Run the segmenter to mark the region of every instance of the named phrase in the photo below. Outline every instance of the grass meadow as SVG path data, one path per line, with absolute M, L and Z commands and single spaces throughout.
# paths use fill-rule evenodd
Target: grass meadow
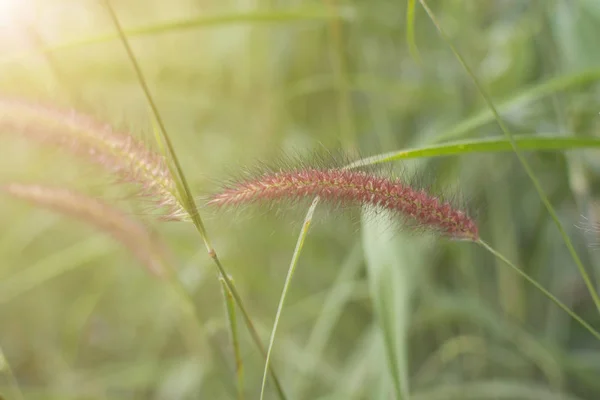
M 0 0 L 0 399 L 316 399 L 462 400 L 471 399 L 591 400 L 600 398 L 600 250 L 600 3 L 596 0 L 467 1 L 463 0 L 278 0 Z M 257 164 L 289 169 L 289 156 L 302 159 L 304 168 L 327 168 L 328 157 L 372 165 L 366 173 L 392 176 L 447 198 L 477 220 L 478 236 L 463 240 L 406 227 L 394 215 L 358 206 L 329 207 L 323 196 L 218 209 L 205 202 L 228 181 L 256 175 Z M 74 110 L 99 122 L 76 124 Z

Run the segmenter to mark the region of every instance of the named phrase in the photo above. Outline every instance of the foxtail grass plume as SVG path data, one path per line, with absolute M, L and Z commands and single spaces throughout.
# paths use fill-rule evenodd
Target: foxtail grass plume
M 165 276 L 168 272 L 165 262 L 167 253 L 165 245 L 142 224 L 128 216 L 119 210 L 95 198 L 68 189 L 43 185 L 14 183 L 0 185 L 0 191 L 33 204 L 73 218 L 89 224 L 110 235 L 123 245 L 153 274 L 159 276 Z
M 19 100 L 0 98 L 0 133 L 13 134 L 41 143 L 55 146 L 73 153 L 106 169 L 120 180 L 136 184 L 140 195 L 151 199 L 162 211 L 162 218 L 169 220 L 181 220 L 187 218 L 187 214 L 177 195 L 176 184 L 168 167 L 165 157 L 145 146 L 143 142 L 124 132 L 117 132 L 107 124 L 99 122 L 88 116 L 72 110 L 62 110 L 50 106 Z
M 286 171 L 266 172 L 257 177 L 233 183 L 209 198 L 208 204 L 216 206 L 233 206 L 253 203 L 296 200 L 319 197 L 322 201 L 335 204 L 364 205 L 377 207 L 388 210 L 403 217 L 409 222 L 420 227 L 432 229 L 449 238 L 475 241 L 479 239 L 477 224 L 464 212 L 422 190 L 415 189 L 398 179 L 392 179 L 355 170 L 328 168 L 299 168 Z

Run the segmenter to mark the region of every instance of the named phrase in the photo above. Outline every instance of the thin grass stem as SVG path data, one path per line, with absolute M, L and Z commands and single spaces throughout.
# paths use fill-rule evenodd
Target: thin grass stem
M 415 34 L 415 24 L 416 4 L 416 0 L 407 0 L 406 21 L 406 38 L 409 48 L 409 50 L 415 62 L 421 64 L 422 62 L 420 54 L 418 47 L 416 43 Z
M 229 289 L 242 313 L 246 324 L 256 345 L 266 359 L 267 356 L 259 336 L 255 329 L 250 317 L 244 306 L 240 296 L 218 258 L 217 254 L 210 242 L 203 222 L 199 213 L 188 183 L 163 121 L 142 71 L 114 9 L 111 4 L 110 0 L 103 0 L 113 22 L 132 65 L 140 85 L 150 106 L 158 127 L 162 135 L 163 140 L 176 172 L 178 189 L 182 201 L 202 239 L 209 255 L 215 264 L 221 277 Z M 281 399 L 285 399 L 285 395 L 274 370 L 270 369 L 278 394 Z
M 600 313 L 600 298 L 589 275 L 582 263 L 566 231 L 560 221 L 556 212 L 551 204 L 540 183 L 529 164 L 523 155 L 518 145 L 511 132 L 503 121 L 490 96 L 481 84 L 473 71 L 459 52 L 441 26 L 435 15 L 428 6 L 425 0 L 420 0 L 420 2 L 434 24 L 443 40 L 450 48 L 463 68 L 471 79 L 483 98 L 493 115 L 499 126 L 509 141 L 514 152 L 530 179 L 562 237 L 572 257 L 578 268 L 580 273 L 599 313 Z
M 227 286 L 224 282 L 222 278 L 220 278 L 223 294 L 226 300 L 226 306 L 229 324 L 230 328 L 232 345 L 236 364 L 237 392 L 238 400 L 244 400 L 244 371 L 243 362 L 239 340 L 235 302 L 231 293 Z
M 503 135 L 498 136 L 468 139 L 399 150 L 367 157 L 348 164 L 343 168 L 351 169 L 406 159 L 449 156 L 467 154 L 481 153 L 512 152 L 510 141 Z M 512 136 L 521 150 L 530 151 L 564 151 L 580 149 L 600 148 L 600 139 L 583 137 L 560 137 L 547 134 L 527 134 Z
M 484 241 L 480 239 L 476 242 L 500 260 L 505 263 L 553 302 L 575 320 L 595 337 L 600 341 L 600 333 L 596 330 L 578 315 L 556 297 L 552 294 L 534 279 L 525 272 L 519 268 L 500 253 Z
M 338 98 L 337 107 L 339 123 L 342 138 L 346 147 L 352 147 L 356 138 L 356 129 L 353 118 L 351 95 L 348 71 L 348 64 L 344 52 L 342 19 L 335 11 L 339 6 L 335 0 L 326 0 L 327 5 L 331 8 L 330 34 L 329 34 L 332 48 L 331 55 L 332 60 L 334 77 L 338 91 Z
M 192 296 L 175 274 L 171 274 L 169 278 L 169 288 L 185 318 L 188 325 L 180 324 L 179 329 L 187 341 L 190 348 L 195 354 L 200 362 L 206 358 L 205 352 L 208 351 L 218 369 L 229 372 L 230 371 L 226 362 L 226 355 L 222 348 L 215 343 L 210 337 L 204 326 L 202 317 L 199 309 L 195 304 Z M 224 382 L 230 394 L 234 393 L 233 385 L 228 380 Z M 204 337 L 204 341 L 199 339 Z M 226 373 L 222 376 L 228 376 Z
M 261 389 L 260 400 L 263 400 L 266 385 L 267 373 L 269 369 L 269 364 L 276 333 L 286 297 L 291 283 L 292 278 L 296 269 L 299 258 L 312 221 L 313 216 L 319 202 L 319 198 L 317 195 L 314 199 L 308 211 L 304 220 L 301 232 L 298 238 L 297 242 L 290 264 L 278 306 L 273 326 L 271 332 L 263 375 Z

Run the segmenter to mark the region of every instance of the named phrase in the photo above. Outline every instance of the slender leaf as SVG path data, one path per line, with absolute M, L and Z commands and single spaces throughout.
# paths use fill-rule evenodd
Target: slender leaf
M 487 105 L 494 118 L 508 140 L 514 152 L 537 192 L 541 200 L 554 222 L 572 258 L 575 263 L 584 282 L 593 300 L 598 312 L 600 313 L 600 297 L 587 271 L 577 253 L 553 206 L 550 202 L 546 194 L 529 163 L 523 155 L 512 133 L 507 127 L 495 106 L 490 96 L 484 88 L 470 66 L 466 62 L 464 58 L 459 52 L 441 26 L 436 17 L 428 6 L 425 0 L 420 0 L 423 7 L 429 16 L 443 40 L 450 48 L 458 61 L 472 81 Z
M 269 371 L 269 363 L 275 339 L 275 337 L 285 300 L 287 294 L 302 250 L 311 224 L 314 213 L 319 202 L 319 197 L 316 197 L 313 201 L 307 213 L 303 223 L 302 229 L 297 242 L 290 264 L 278 306 L 273 326 L 270 337 L 265 364 L 262 380 L 260 399 L 263 400 L 265 391 L 268 369 Z
M 416 0 L 408 0 L 407 3 L 406 28 L 406 37 L 410 52 L 412 56 L 415 61 L 420 63 L 421 59 L 419 51 L 416 43 L 415 34 L 415 24 L 416 4 Z
M 394 161 L 402 159 L 434 157 L 486 152 L 512 152 L 512 146 L 507 138 L 500 136 L 495 137 L 464 140 L 397 151 L 382 154 L 362 159 L 348 165 L 347 168 L 352 168 Z M 600 138 L 586 138 L 534 135 L 517 135 L 513 137 L 520 149 L 531 151 L 562 151 L 578 149 L 596 148 L 600 148 Z
M 511 98 L 501 102 L 497 106 L 498 112 L 503 113 L 532 103 L 540 99 L 555 93 L 580 86 L 589 85 L 600 80 L 600 68 L 594 68 L 576 74 L 572 74 L 556 77 L 540 84 L 535 85 L 515 96 Z M 442 142 L 456 138 L 469 136 L 474 134 L 475 130 L 489 123 L 494 121 L 494 113 L 488 108 L 487 108 L 462 121 L 449 130 L 442 133 L 435 138 L 435 142 Z
M 364 250 L 367 267 L 371 298 L 373 303 L 374 310 L 383 339 L 384 347 L 388 364 L 388 370 L 392 385 L 395 399 L 409 399 L 408 368 L 406 338 L 410 321 L 411 301 L 416 279 L 416 273 L 421 266 L 426 263 L 427 252 L 424 246 L 430 238 L 412 236 L 407 233 L 401 234 L 393 232 L 389 229 L 390 221 L 393 217 L 384 212 L 375 213 L 371 210 L 365 210 L 363 214 L 362 233 Z
M 242 400 L 244 397 L 244 371 L 239 340 L 235 302 L 231 293 L 224 281 L 220 278 L 224 297 L 226 300 L 226 307 L 231 336 L 232 345 L 234 353 L 234 357 L 236 362 L 236 370 L 238 394 L 238 400 Z

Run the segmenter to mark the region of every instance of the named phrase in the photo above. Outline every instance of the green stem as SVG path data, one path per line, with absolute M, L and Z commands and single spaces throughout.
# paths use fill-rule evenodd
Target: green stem
M 600 298 L 568 235 L 561 223 L 556 212 L 547 197 L 532 169 L 519 148 L 511 132 L 507 127 L 500 116 L 490 96 L 479 81 L 475 74 L 458 51 L 442 28 L 435 16 L 424 0 L 419 1 L 427 13 L 443 39 L 449 46 L 463 68 L 471 79 L 483 98 L 493 115 L 499 126 L 509 141 L 513 150 L 533 184 L 539 196 L 558 229 L 573 259 L 576 264 L 588 290 L 596 306 L 599 313 L 600 311 Z
M 351 95 L 349 86 L 348 67 L 344 51 L 342 18 L 335 12 L 338 6 L 335 0 L 326 0 L 327 5 L 331 8 L 330 37 L 332 50 L 331 55 L 334 77 L 338 91 L 338 96 L 337 109 L 341 135 L 344 140 L 344 145 L 348 148 L 352 149 L 356 138 L 356 129 L 353 118 Z
M 296 245 L 290 264 L 278 306 L 273 327 L 271 332 L 261 387 L 260 400 L 263 400 L 267 376 L 267 372 L 269 368 L 269 363 L 280 318 L 283 308 L 285 299 L 289 289 L 299 258 L 301 252 L 310 227 L 315 210 L 319 202 L 319 197 L 315 197 L 304 219 L 303 226 Z
M 264 347 L 244 306 L 239 294 L 219 260 L 215 251 L 210 242 L 203 222 L 201 218 L 191 192 L 190 188 L 163 121 L 144 76 L 123 29 L 113 8 L 109 0 L 103 0 L 114 24 L 136 74 L 140 85 L 150 106 L 159 128 L 176 171 L 181 190 L 182 201 L 202 239 L 209 255 L 217 267 L 219 274 L 231 292 L 238 306 L 242 312 L 246 324 L 256 345 L 265 358 L 266 354 Z M 270 369 L 271 374 L 274 381 L 280 398 L 285 400 L 285 395 L 274 370 Z
M 235 310 L 235 302 L 230 290 L 227 287 L 222 278 L 221 279 L 222 288 L 226 303 L 227 313 L 230 326 L 232 344 L 234 355 L 236 362 L 237 390 L 238 400 L 244 400 L 244 375 L 243 360 L 241 354 L 237 324 L 237 319 Z
M 600 334 L 596 330 L 556 297 L 552 294 L 534 279 L 515 265 L 500 253 L 494 249 L 488 244 L 480 239 L 475 243 L 477 243 L 487 250 L 497 258 L 505 263 L 542 293 L 586 329 L 595 337 L 600 340 Z

